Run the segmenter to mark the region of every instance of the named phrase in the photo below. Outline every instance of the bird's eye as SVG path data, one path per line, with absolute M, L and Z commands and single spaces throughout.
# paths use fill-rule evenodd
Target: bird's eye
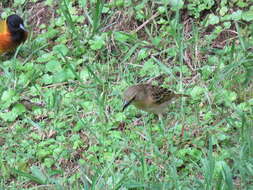
M 16 22 L 11 22 L 11 26 L 15 28 L 19 28 L 19 24 Z
M 136 99 L 136 95 L 134 96 L 130 99 L 130 102 L 134 101 Z

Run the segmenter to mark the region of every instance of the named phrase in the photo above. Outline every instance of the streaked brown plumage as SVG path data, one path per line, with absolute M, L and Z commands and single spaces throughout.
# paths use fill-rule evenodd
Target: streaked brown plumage
M 149 84 L 140 84 L 129 87 L 125 92 L 124 91 L 123 97 L 125 101 L 123 108 L 123 110 L 131 104 L 140 109 L 148 112 L 156 114 L 160 117 L 162 113 L 164 113 L 165 112 L 168 105 L 174 98 L 181 97 L 190 97 L 187 95 L 181 94 L 177 94 L 170 90 L 162 87 Z

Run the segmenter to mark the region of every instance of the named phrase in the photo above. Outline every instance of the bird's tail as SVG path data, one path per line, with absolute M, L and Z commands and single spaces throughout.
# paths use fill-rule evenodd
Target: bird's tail
M 189 95 L 183 94 L 176 94 L 176 97 L 191 97 Z

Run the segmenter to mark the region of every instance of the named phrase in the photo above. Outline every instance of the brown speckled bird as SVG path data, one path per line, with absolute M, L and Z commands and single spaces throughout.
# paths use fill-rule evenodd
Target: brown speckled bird
M 149 84 L 139 84 L 137 85 L 131 86 L 125 90 L 124 94 L 123 95 L 124 102 L 123 111 L 131 104 L 140 109 L 148 112 L 156 114 L 161 118 L 163 112 L 164 113 L 165 112 L 168 105 L 174 98 L 181 97 L 189 97 L 188 95 L 180 94 L 176 94 L 172 91 L 166 88 Z

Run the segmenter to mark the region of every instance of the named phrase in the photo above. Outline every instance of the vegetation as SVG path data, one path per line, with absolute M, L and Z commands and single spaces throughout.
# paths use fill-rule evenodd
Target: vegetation
M 253 6 L 251 0 L 187 0 L 155 0 L 115 0 L 111 1 L 93 0 L 30 0 L 3 0 L 0 4 L 1 17 L 5 18 L 14 12 L 23 17 L 30 32 L 29 39 L 13 53 L 0 57 L 0 189 L 42 189 L 127 190 L 210 189 L 253 189 L 253 29 Z M 175 92 L 189 94 L 190 98 L 179 99 L 170 105 L 163 121 L 159 121 L 156 116 L 141 111 L 131 106 L 122 113 L 122 92 L 130 85 L 151 80 L 155 83 L 174 90 Z

